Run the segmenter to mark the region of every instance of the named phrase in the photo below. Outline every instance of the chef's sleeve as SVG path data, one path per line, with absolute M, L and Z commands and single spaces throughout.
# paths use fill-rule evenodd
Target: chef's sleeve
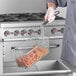
M 47 2 L 52 2 L 56 4 L 56 6 L 62 7 L 66 7 L 67 5 L 67 0 L 47 0 Z

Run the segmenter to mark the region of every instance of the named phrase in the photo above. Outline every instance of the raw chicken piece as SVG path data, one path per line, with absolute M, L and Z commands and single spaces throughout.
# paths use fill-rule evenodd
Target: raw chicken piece
M 36 46 L 29 52 L 28 53 L 28 54 L 24 56 L 20 57 L 17 59 L 18 65 L 24 67 L 22 66 L 29 67 L 33 65 L 33 64 L 39 60 L 48 53 L 48 49 L 47 48 L 43 48 Z
M 23 57 L 19 57 L 17 60 L 18 65 L 19 67 L 23 67 L 24 65 L 23 61 Z

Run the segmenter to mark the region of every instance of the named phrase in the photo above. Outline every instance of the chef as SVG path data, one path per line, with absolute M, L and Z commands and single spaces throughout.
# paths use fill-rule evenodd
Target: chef
M 74 67 L 76 67 L 76 0 L 47 0 L 48 7 L 47 11 L 45 15 L 45 21 L 49 20 L 48 21 L 50 24 L 53 20 L 54 22 L 55 16 L 54 12 L 55 14 L 55 10 L 58 6 L 63 7 L 67 6 L 67 12 L 66 19 L 66 23 L 64 33 L 63 41 L 62 52 L 61 59 L 66 61 Z

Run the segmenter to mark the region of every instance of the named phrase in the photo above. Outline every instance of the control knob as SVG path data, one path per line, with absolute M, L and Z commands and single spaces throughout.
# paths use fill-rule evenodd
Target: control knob
M 38 29 L 37 33 L 39 34 L 37 35 L 41 35 L 41 29 Z
M 17 30 L 14 31 L 14 36 L 18 36 L 19 35 L 19 31 Z
M 58 31 L 56 28 L 52 28 L 54 29 L 51 29 L 51 33 L 54 34 Z
M 8 30 L 4 32 L 5 37 L 6 36 L 10 35 L 10 32 Z
M 27 33 L 27 31 L 26 30 L 22 30 L 21 33 L 22 36 L 25 36 L 23 35 Z
M 29 29 L 28 32 L 29 36 L 30 35 L 34 34 L 34 30 L 33 29 Z
M 61 28 L 61 33 L 65 32 L 64 31 L 64 28 Z

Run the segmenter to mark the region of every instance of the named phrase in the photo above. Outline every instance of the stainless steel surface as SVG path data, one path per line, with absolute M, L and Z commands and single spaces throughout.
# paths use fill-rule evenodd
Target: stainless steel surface
M 30 1 L 30 0 L 13 0 L 13 1 L 7 0 L 5 1 L 5 0 L 0 0 L 0 9 L 1 11 L 0 11 L 0 14 L 8 14 L 8 13 L 26 13 L 26 12 L 37 12 L 38 13 L 38 12 L 46 12 L 46 0 L 38 0 L 37 2 L 36 0 L 32 0 Z M 60 11 L 60 13 L 59 16 L 64 17 L 65 18 L 66 17 L 66 8 L 59 7 L 55 10 Z M 33 4 L 34 3 L 34 5 Z M 36 6 L 34 7 L 34 6 Z
M 44 75 L 47 75 L 47 73 L 54 75 L 55 73 L 57 73 L 58 71 L 61 71 L 61 72 L 59 72 L 59 74 L 62 74 L 62 72 L 64 73 L 64 72 L 66 72 L 66 71 L 64 71 L 65 69 L 61 67 L 61 68 L 59 68 L 60 67 L 60 64 L 57 62 L 56 61 L 54 62 L 56 65 L 51 65 L 52 63 L 51 62 L 52 62 L 52 60 L 60 60 L 60 55 L 61 55 L 62 41 L 63 40 L 64 25 L 65 25 L 65 21 L 64 20 L 61 20 L 61 23 L 59 23 L 59 20 L 57 20 L 51 24 L 48 23 L 48 24 L 46 24 L 46 26 L 45 25 L 43 29 L 41 24 L 42 24 L 42 21 L 30 21 L 28 22 L 27 20 L 26 22 L 19 22 L 18 24 L 17 22 L 12 22 L 11 23 L 10 22 L 9 23 L 7 22 L 7 23 L 1 23 L 1 32 L 3 33 L 1 34 L 1 41 L 2 41 L 2 45 L 1 46 L 2 46 L 3 56 L 2 58 L 3 58 L 3 74 L 5 74 L 5 75 L 11 75 L 12 74 L 12 75 L 22 75 L 23 74 L 23 75 L 30 74 L 31 76 L 33 74 L 37 75 L 39 72 L 41 75 L 44 74 Z M 37 66 L 34 65 L 34 66 L 31 67 L 31 68 L 25 70 L 25 68 L 23 68 L 23 67 L 21 68 L 21 67 L 18 67 L 17 63 L 16 63 L 16 58 L 18 58 L 20 56 L 26 55 L 28 51 L 29 52 L 37 43 L 38 45 L 43 47 L 44 46 L 44 47 L 47 47 L 49 51 L 48 55 L 43 58 L 42 58 L 41 62 L 44 60 L 44 62 L 46 63 L 46 62 L 48 63 L 50 61 L 49 66 L 52 66 L 50 68 L 47 68 L 48 66 L 46 66 L 44 65 L 43 68 L 40 68 L 41 66 L 40 64 L 42 64 L 42 63 L 37 63 Z M 27 72 L 27 71 L 33 71 L 33 73 L 31 72 L 31 73 Z M 56 64 L 57 63 L 59 64 L 59 67 L 57 67 L 58 65 Z M 57 68 L 54 68 L 53 66 L 56 66 Z M 71 73 L 67 71 L 67 75 L 68 73 Z M 62 68 L 63 71 L 61 71 Z M 47 62 L 48 59 L 49 61 Z M 38 70 L 38 72 L 36 72 Z M 44 72 L 46 70 L 46 72 Z M 50 72 L 49 70 L 51 70 Z M 37 73 L 35 74 L 35 72 Z M 32 43 L 34 43 L 32 44 Z M 25 74 L 25 73 L 27 73 Z M 66 75 L 66 73 L 65 74 Z M 62 24 L 62 25 L 61 25 Z M 63 28 L 63 29 L 62 28 Z M 54 30 L 55 29 L 55 30 Z M 50 61 L 51 60 L 51 61 Z M 44 66 L 45 66 L 45 67 Z M 39 67 L 39 68 L 38 68 Z M 53 68 L 52 67 L 53 67 Z M 8 69 L 8 70 L 7 70 Z M 26 72 L 25 72 L 26 71 Z M 53 74 L 52 74 L 53 73 Z M 64 74 L 63 75 L 64 75 Z
M 40 61 L 33 65 L 32 67 L 28 68 L 23 67 L 23 68 L 17 66 L 16 62 L 12 63 L 14 62 L 7 63 L 9 62 L 4 63 L 4 69 L 3 67 L 4 71 L 4 75 L 12 75 L 10 74 L 15 75 L 35 75 L 33 76 L 38 75 L 46 74 L 45 75 L 47 74 L 54 75 L 56 74 L 56 76 L 59 74 L 62 75 L 66 75 L 64 74 L 69 75 L 67 74 L 71 73 L 71 70 L 60 61 L 54 60 L 47 60 L 45 61 Z
M 43 42 L 42 44 L 42 40 L 35 40 L 37 41 L 33 40 L 32 41 L 30 40 L 26 40 L 28 41 L 23 40 L 21 41 L 15 41 L 17 42 L 13 41 L 4 42 L 4 48 L 3 49 L 4 55 L 3 59 L 4 57 L 4 61 L 14 61 L 15 59 L 15 55 L 14 56 L 12 51 L 14 50 L 15 54 L 16 54 L 19 56 L 24 54 L 25 55 L 29 50 L 35 46 L 35 44 L 39 44 L 39 46 L 42 46 Z M 62 39 L 50 39 L 50 45 L 49 43 L 47 39 L 46 39 L 44 43 L 44 47 L 45 47 L 49 48 L 49 54 L 42 59 L 47 60 L 49 60 L 58 59 L 56 60 L 60 59 L 61 52 L 62 44 Z M 32 43 L 33 43 L 33 44 L 32 45 Z M 20 46 L 20 44 L 21 44 L 21 45 Z M 48 47 L 48 46 L 49 46 L 50 47 Z M 9 58 L 9 56 L 10 56 L 10 57 Z
M 52 75 L 49 74 L 43 74 L 43 75 L 27 75 L 27 76 L 73 76 L 72 74 L 68 73 L 67 74 L 52 74 Z M 26 76 L 26 75 L 15 75 L 15 76 Z M 12 76 L 12 75 L 4 75 L 4 76 Z M 75 76 L 75 75 L 74 76 Z
M 25 55 L 27 51 L 28 52 L 31 48 L 33 48 L 34 45 L 39 44 L 37 45 L 42 46 L 42 42 L 44 45 L 44 47 L 48 47 L 50 49 L 49 54 L 45 57 L 43 58 L 44 60 L 57 59 L 57 60 L 60 59 L 62 44 L 63 33 L 61 31 L 62 27 L 63 29 L 64 27 L 65 22 L 64 24 L 62 20 L 61 23 L 63 23 L 63 25 L 59 24 L 57 26 L 56 22 L 57 21 L 53 22 L 53 25 L 47 24 L 44 28 L 44 34 L 43 38 L 44 36 L 44 41 L 41 40 L 43 40 L 42 37 L 42 29 L 41 25 L 42 27 L 41 23 L 43 23 L 38 21 L 37 23 L 35 22 L 31 22 L 27 23 L 29 22 L 21 23 L 2 23 L 1 25 L 2 31 L 2 35 L 3 47 L 2 45 L 3 49 L 4 55 L 3 54 L 4 61 L 13 61 L 15 60 L 15 56 L 13 54 L 12 50 L 17 50 L 15 51 L 14 52 L 20 55 L 20 53 L 22 54 L 24 53 Z M 28 33 L 30 28 L 31 29 L 34 31 L 36 31 L 40 30 L 40 34 L 39 34 L 36 32 L 31 35 L 31 34 L 29 35 Z M 22 30 L 26 30 L 27 32 L 26 31 L 25 35 L 21 35 L 21 32 Z M 19 33 L 18 32 L 16 37 L 14 34 L 14 33 L 16 30 L 20 32 Z M 55 27 L 57 31 L 56 31 L 53 33 L 51 32 Z M 5 35 L 5 34 L 6 31 L 8 31 L 11 33 L 6 35 L 8 36 Z
M 41 25 L 44 18 L 44 15 L 47 9 L 46 8 L 46 0 L 13 0 L 0 0 L 0 75 L 5 76 L 72 76 L 72 74 L 69 68 L 66 67 L 60 60 L 61 51 L 63 38 L 64 27 L 65 23 L 65 19 L 58 17 L 55 21 L 50 24 L 51 23 L 47 23 L 45 27 L 44 28 L 44 36 L 42 36 L 42 30 Z M 16 58 L 22 55 L 24 55 L 32 49 L 35 44 L 39 44 L 37 45 L 42 46 L 44 44 L 45 47 L 48 47 L 49 51 L 49 54 L 43 58 L 43 59 L 32 66 L 33 67 L 28 68 L 22 67 L 18 67 L 17 63 L 16 62 Z M 65 10 L 62 10 L 62 7 L 59 15 L 63 16 L 61 12 Z M 29 16 L 30 17 L 26 18 L 28 14 Z M 42 37 L 44 37 L 44 41 L 43 39 Z M 60 61 L 57 61 L 58 60 Z
M 42 46 L 42 40 L 22 40 L 22 41 L 12 41 L 13 42 L 9 41 L 9 42 L 5 42 L 3 43 L 4 44 L 3 51 L 4 52 L 3 60 L 4 60 L 4 62 L 8 62 L 8 61 L 15 61 L 16 59 L 15 59 L 15 54 L 16 54 L 16 58 L 17 56 L 19 57 L 19 56 L 21 56 L 21 55 L 26 55 L 27 52 L 29 52 L 31 50 L 31 48 L 33 48 L 36 44 L 39 44 L 39 46 Z M 45 40 L 44 44 L 46 48 L 46 46 L 49 46 L 49 44 L 48 44 L 48 40 Z M 31 47 L 31 48 L 28 48 L 28 47 Z M 13 47 L 15 47 L 14 49 Z M 14 54 L 14 53 L 16 53 Z M 33 43 L 33 44 L 32 43 Z M 10 57 L 9 57 L 10 56 Z
M 32 6 L 26 9 L 26 7 L 25 8 L 26 10 L 25 13 L 17 12 L 19 11 L 13 12 L 8 14 L 8 13 L 0 15 L 0 33 L 1 31 L 0 37 L 1 45 L 0 43 L 1 49 L 2 47 L 0 54 L 1 52 L 1 57 L 0 61 L 2 64 L 0 73 L 4 75 L 4 76 L 19 75 L 17 76 L 22 75 L 20 76 L 25 75 L 29 76 L 31 75 L 38 76 L 42 75 L 43 76 L 60 76 L 62 75 L 69 76 L 71 75 L 71 71 L 63 64 L 62 63 L 60 60 L 61 51 L 63 38 L 64 27 L 65 23 L 65 19 L 64 19 L 60 17 L 56 17 L 56 20 L 50 24 L 51 23 L 47 23 L 42 29 L 42 26 L 44 14 L 46 10 L 46 0 L 42 1 L 38 0 L 40 1 L 33 1 L 36 3 L 36 7 L 32 7 Z M 22 67 L 18 67 L 17 63 L 16 62 L 16 58 L 19 58 L 17 57 L 25 55 L 37 44 L 42 47 L 47 47 L 49 51 L 48 55 L 41 59 L 43 60 L 39 61 L 35 64 L 29 68 Z M 19 0 L 19 2 L 26 2 L 27 4 L 24 6 L 30 6 L 28 5 L 29 0 L 27 1 L 22 1 Z M 7 13 L 7 7 L 10 5 L 8 5 L 5 10 Z M 6 2 L 9 3 L 11 4 L 11 2 L 9 1 Z M 32 1 L 30 1 L 32 3 L 34 2 Z M 12 9 L 12 8 L 10 7 L 11 8 L 10 13 Z M 27 11 L 29 12 L 26 13 L 26 11 Z M 5 4 L 4 8 L 6 6 Z M 13 5 L 13 0 L 12 2 Z M 43 7 L 43 11 L 42 9 Z M 17 3 L 17 0 L 16 1 Z M 39 3 L 41 4 L 38 4 Z M 42 6 L 39 6 L 40 5 Z M 36 9 L 37 8 L 39 9 Z M 58 60 L 60 61 L 57 61 Z
M 56 60 L 54 59 L 59 60 L 60 60 L 61 56 L 61 51 L 62 53 L 61 49 L 62 51 L 62 40 L 63 42 L 62 38 L 60 39 L 56 39 L 58 38 L 54 39 L 49 39 L 49 51 L 48 55 L 43 58 L 45 60 Z
M 41 24 L 42 24 L 42 21 L 30 21 L 28 22 L 27 20 L 26 22 L 19 22 L 18 24 L 17 22 L 12 22 L 11 23 L 9 22 L 9 23 L 1 23 L 1 32 L 3 33 L 1 34 L 1 41 L 2 41 L 2 45 L 1 46 L 2 46 L 3 56 L 2 58 L 3 58 L 3 74 L 5 74 L 5 75 L 11 75 L 12 74 L 12 75 L 22 75 L 23 74 L 23 75 L 29 74 L 31 75 L 34 74 L 37 75 L 39 72 L 41 75 L 43 74 L 46 75 L 48 73 L 50 74 L 51 73 L 53 76 L 56 73 L 62 69 L 63 71 L 59 72 L 59 74 L 62 74 L 62 72 L 64 73 L 65 71 L 64 71 L 65 69 L 61 67 L 61 68 L 59 68 L 60 67 L 60 63 L 57 62 L 56 61 L 54 62 L 56 65 L 51 65 L 52 63 L 51 62 L 52 62 L 52 60 L 60 60 L 60 55 L 61 55 L 62 41 L 63 40 L 64 25 L 65 25 L 65 21 L 64 20 L 61 20 L 61 23 L 59 23 L 59 20 L 57 20 L 51 24 L 48 23 L 48 24 L 46 24 L 46 26 L 45 25 L 43 29 Z M 45 63 L 47 62 L 47 63 L 50 61 L 49 66 L 51 66 L 50 68 L 47 68 L 48 66 L 45 66 L 44 64 L 43 68 L 40 68 L 41 66 L 40 64 L 42 64 L 42 63 L 37 63 L 37 66 L 34 65 L 34 66 L 31 67 L 31 68 L 25 70 L 25 68 L 22 67 L 22 68 L 18 67 L 17 63 L 16 63 L 16 58 L 18 58 L 20 56 L 26 55 L 28 51 L 29 52 L 37 43 L 38 45 L 43 47 L 43 46 L 48 48 L 49 52 L 48 55 L 43 58 L 42 58 L 41 62 L 44 60 Z M 27 71 L 33 71 L 33 73 L 31 72 L 31 73 L 27 72 Z M 58 65 L 56 64 L 57 63 L 59 64 L 59 67 L 57 67 Z M 57 68 L 54 68 L 53 66 L 56 66 Z M 47 72 L 44 72 L 46 70 Z M 46 61 L 49 60 L 48 62 Z M 38 72 L 36 72 L 38 70 Z M 51 70 L 50 72 L 49 70 Z M 37 73 L 35 74 L 35 72 Z M 34 43 L 32 44 L 32 43 Z M 68 73 L 70 73 L 68 72 Z M 25 74 L 25 73 L 27 73 Z M 62 29 L 63 28 L 63 29 Z M 50 61 L 51 60 L 51 61 Z M 39 68 L 38 68 L 39 67 Z M 53 68 L 52 68 L 53 67 Z M 38 68 L 38 69 L 37 68 Z M 7 70 L 8 69 L 8 70 Z M 25 71 L 26 71 L 26 72 Z M 53 73 L 53 74 L 52 74 Z M 63 74 L 64 75 L 64 74 Z M 66 74 L 65 75 L 66 75 Z
M 14 13 L 23 13 L 32 12 L 30 13 L 34 12 L 38 12 L 37 13 L 41 12 L 45 12 L 46 10 L 46 0 L 37 0 L 39 1 L 35 0 L 30 0 L 32 1 L 28 0 L 22 0 L 24 1 L 20 0 L 14 0 L 12 1 L 8 0 L 4 1 L 6 0 L 0 0 L 0 11 L 1 9 L 0 14 Z M 34 5 L 33 6 L 33 4 L 34 4 Z
M 35 22 L 31 21 L 27 21 L 25 22 L 9 22 L 1 23 L 1 26 L 0 27 L 3 28 L 7 28 L 16 27 L 20 27 L 25 26 L 23 27 L 27 26 L 42 26 L 40 25 L 44 22 L 40 21 L 33 21 Z M 48 26 L 59 26 L 63 25 L 64 27 L 65 23 L 65 20 L 61 20 L 63 19 L 59 20 L 58 19 L 56 20 L 50 24 L 49 22 L 47 25 Z M 32 25 L 30 25 L 30 24 L 31 24 Z
M 43 26 L 41 24 L 43 23 L 41 21 L 37 21 L 35 22 L 28 22 L 30 23 L 27 22 L 23 23 L 25 22 L 21 23 L 22 22 L 18 23 L 1 23 L 1 26 L 2 30 L 1 28 L 2 36 L 1 38 L 6 39 L 11 39 L 15 38 L 13 39 L 18 38 L 24 38 L 37 37 L 35 36 L 40 37 L 41 26 Z M 45 32 L 45 36 L 55 36 L 53 37 L 58 36 L 63 36 L 63 32 L 62 34 L 63 29 L 61 28 L 64 28 L 65 22 L 64 20 L 58 21 L 60 20 L 56 20 L 56 21 L 50 24 L 47 24 L 45 28 L 44 27 Z M 31 28 L 34 32 L 32 35 L 28 34 L 28 33 Z M 14 33 L 17 29 L 19 32 L 20 33 L 16 33 L 19 35 L 15 36 Z M 23 36 L 21 33 L 21 31 L 23 30 L 27 31 Z M 56 30 L 53 29 L 56 28 Z M 9 33 L 8 34 L 8 32 L 9 32 Z M 7 36 L 6 37 L 6 35 L 7 35 Z

